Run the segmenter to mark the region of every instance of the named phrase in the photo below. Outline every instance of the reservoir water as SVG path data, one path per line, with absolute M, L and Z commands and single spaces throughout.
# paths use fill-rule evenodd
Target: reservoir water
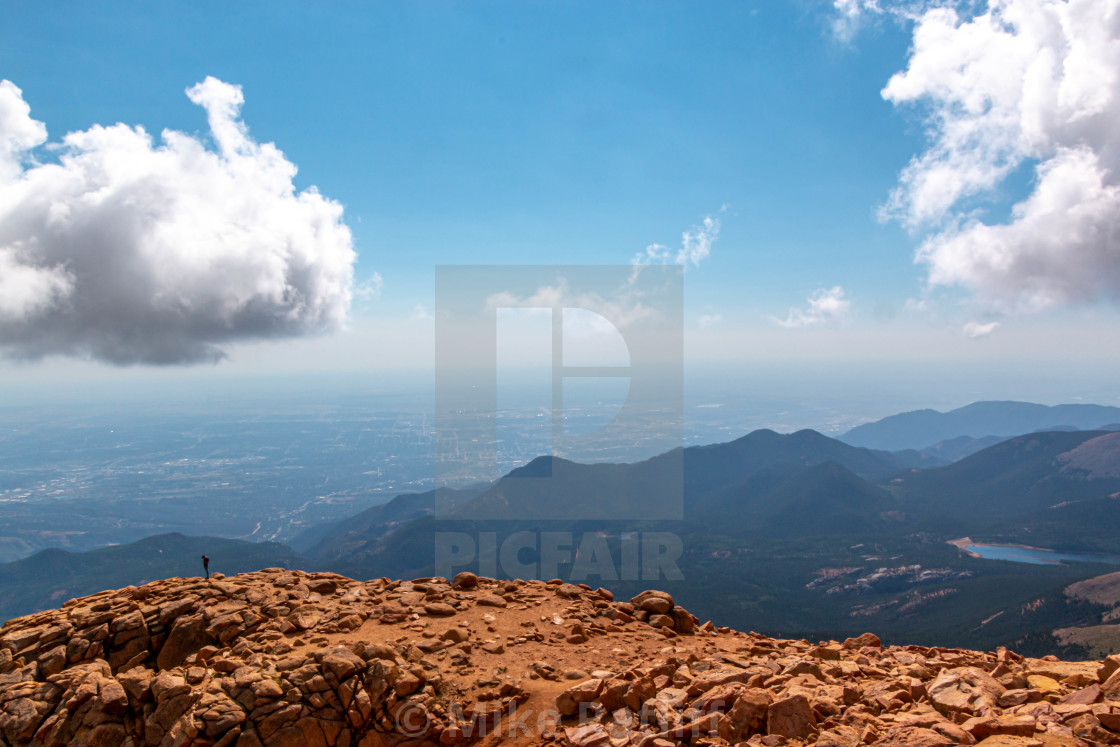
M 1032 564 L 1050 565 L 1068 562 L 1087 562 L 1120 565 L 1120 556 L 1114 555 L 1075 553 L 1063 553 L 1039 548 L 1037 549 L 1014 546 L 994 545 L 968 545 L 967 550 L 987 559 L 992 559 Z

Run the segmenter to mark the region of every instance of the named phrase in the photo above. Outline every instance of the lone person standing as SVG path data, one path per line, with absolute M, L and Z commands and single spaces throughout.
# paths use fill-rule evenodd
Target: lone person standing
M 201 556 L 204 568 L 206 579 L 209 579 L 209 558 L 205 554 Z

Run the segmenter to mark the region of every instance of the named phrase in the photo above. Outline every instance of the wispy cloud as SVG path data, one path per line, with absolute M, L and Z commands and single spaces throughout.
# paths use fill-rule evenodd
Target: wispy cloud
M 524 296 L 508 292 L 494 294 L 487 298 L 486 305 L 490 309 L 511 308 L 538 308 L 543 310 L 555 308 L 595 309 L 610 319 L 612 323 L 621 329 L 642 321 L 658 318 L 658 310 L 644 302 L 641 294 L 635 291 L 630 284 L 625 284 L 608 297 L 595 293 L 573 291 L 565 278 L 559 278 L 555 284 L 539 286 L 532 294 Z
M 966 336 L 974 339 L 984 337 L 991 334 L 1000 326 L 999 322 L 980 323 L 978 322 L 968 322 L 963 327 L 963 331 Z
M 357 298 L 366 301 L 371 301 L 380 299 L 384 284 L 384 279 L 380 273 L 374 272 L 370 277 L 363 281 L 354 285 L 353 290 L 353 295 Z
M 848 316 L 852 305 L 849 300 L 845 298 L 845 293 L 841 285 L 828 289 L 820 289 L 816 291 L 808 298 L 806 307 L 800 309 L 791 308 L 786 319 L 772 318 L 776 323 L 787 328 L 800 328 L 840 322 Z
M 637 266 L 656 264 L 682 264 L 686 269 L 690 266 L 697 267 L 710 256 L 712 246 L 719 238 L 720 222 L 717 217 L 709 215 L 704 217 L 700 223 L 683 232 L 680 247 L 675 251 L 662 244 L 650 244 L 641 252 L 636 253 L 630 262 Z M 729 207 L 724 204 L 719 211 L 724 213 Z
M 713 312 L 708 312 L 700 316 L 698 320 L 698 325 L 700 329 L 704 330 L 712 328 L 720 324 L 724 321 L 724 317 L 720 314 Z
M 217 360 L 224 356 L 223 345 L 239 340 L 302 336 L 340 328 L 351 304 L 353 267 L 356 257 L 340 204 L 321 195 L 314 187 L 298 192 L 293 184 L 296 168 L 275 145 L 254 142 L 240 117 L 243 95 L 240 87 L 210 77 L 185 92 L 192 102 L 206 110 L 214 150 L 199 138 L 174 130 L 163 130 L 158 146 L 143 128 L 117 124 L 68 133 L 56 147 L 57 163 L 37 164 L 34 151 L 48 140 L 45 124 L 35 121 L 19 87 L 0 80 L 0 347 L 12 356 L 35 359 L 50 355 L 89 357 L 116 364 L 174 364 Z
M 975 14 L 979 8 L 985 5 L 985 0 L 826 0 L 830 6 L 829 11 L 830 26 L 834 37 L 843 42 L 851 42 L 865 26 L 876 23 L 881 18 L 900 24 L 910 24 L 920 19 L 923 15 L 931 10 L 942 8 L 949 8 L 964 14 Z
M 841 41 L 848 42 L 855 36 L 869 15 L 876 15 L 882 12 L 878 0 L 832 0 L 833 12 L 832 25 L 832 31 L 835 37 Z

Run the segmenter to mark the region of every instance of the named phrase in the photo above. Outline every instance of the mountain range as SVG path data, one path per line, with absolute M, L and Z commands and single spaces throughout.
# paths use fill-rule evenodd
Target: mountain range
M 839 438 L 850 445 L 883 450 L 927 449 L 940 443 L 963 437 L 982 439 L 986 437 L 1010 437 L 1044 430 L 1065 429 L 1088 430 L 1116 430 L 1120 419 L 1120 408 L 1093 404 L 1068 404 L 1052 406 L 1012 401 L 981 401 L 947 412 L 928 409 L 897 414 L 853 428 Z
M 1007 439 L 951 464 L 925 469 L 914 467 L 913 452 L 891 453 L 853 447 L 810 430 L 784 435 L 763 429 L 726 444 L 687 448 L 634 464 L 581 464 L 554 457 L 541 457 L 484 488 L 461 492 L 453 509 L 433 521 L 434 492 L 406 495 L 337 525 L 334 533 L 313 532 L 314 544 L 297 537 L 295 545 L 321 561 L 359 561 L 375 547 L 394 548 L 401 535 L 430 522 L 432 531 L 494 521 L 514 532 L 542 521 L 516 518 L 514 507 L 524 516 L 549 515 L 549 528 L 570 530 L 603 523 L 595 509 L 611 499 L 635 527 L 643 522 L 642 495 L 666 473 L 665 464 L 683 456 L 683 512 L 677 521 L 657 522 L 679 528 L 695 528 L 718 534 L 788 537 L 825 535 L 856 536 L 919 530 L 931 524 L 948 524 L 961 533 L 986 533 L 995 525 L 1040 521 L 1039 511 L 1077 514 L 1071 507 L 1099 508 L 1095 522 L 1115 509 L 1120 520 L 1120 502 L 1111 497 L 1120 490 L 1120 433 L 1099 431 L 1048 431 Z M 1108 525 L 1078 527 L 1089 534 L 1117 526 L 1110 519 Z M 404 560 L 409 553 L 374 552 Z
M 893 640 L 987 647 L 1012 644 L 1042 652 L 1061 646 L 1052 631 L 1102 623 L 1113 608 L 1063 592 L 1070 585 L 1113 569 L 1106 562 L 1036 565 L 987 560 L 964 553 L 948 540 L 1035 545 L 1059 550 L 1116 554 L 1120 523 L 1120 432 L 1057 429 L 1002 438 L 964 458 L 935 460 L 916 449 L 893 452 L 859 446 L 809 430 L 784 435 L 763 429 L 726 443 L 679 449 L 633 464 L 587 464 L 541 456 L 487 486 L 404 494 L 340 522 L 314 527 L 285 546 L 169 535 L 79 555 L 50 550 L 0 568 L 0 617 L 55 605 L 73 595 L 188 572 L 206 552 L 223 573 L 274 565 L 339 572 L 356 578 L 432 576 L 439 535 L 490 536 L 458 570 L 481 571 L 513 562 L 502 554 L 508 540 L 529 535 L 539 543 L 515 551 L 516 568 L 590 582 L 609 582 L 622 593 L 636 593 L 654 580 L 626 574 L 625 559 L 636 538 L 667 534 L 680 539 L 679 580 L 657 580 L 692 609 L 746 628 L 790 635 L 844 635 L 872 626 Z M 679 512 L 649 516 L 649 495 L 669 496 L 678 489 Z M 571 538 L 552 567 L 540 538 L 547 533 Z M 597 576 L 575 579 L 588 552 L 595 552 Z M 1086 411 L 1061 409 L 1057 418 Z
M 63 604 L 69 599 L 120 586 L 137 585 L 164 578 L 200 575 L 203 569 L 201 555 L 208 555 L 213 567 L 230 574 L 270 567 L 309 569 L 314 564 L 283 544 L 271 542 L 258 543 L 213 537 L 188 537 L 175 533 L 149 537 L 133 543 L 77 553 L 59 549 L 48 549 L 21 560 L 0 564 L 0 620 Z

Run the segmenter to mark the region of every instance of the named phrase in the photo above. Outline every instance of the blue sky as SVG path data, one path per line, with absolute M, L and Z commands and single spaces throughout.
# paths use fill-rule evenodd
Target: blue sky
M 1084 365 L 1099 373 L 1115 363 L 1116 320 L 1110 287 L 1076 296 L 1077 277 L 1039 303 L 1022 300 L 1022 288 L 973 264 L 961 270 L 947 224 L 1009 222 L 1010 205 L 1028 197 L 1047 151 L 1024 151 L 1011 171 L 964 194 L 941 223 L 909 226 L 905 217 L 879 218 L 908 163 L 938 140 L 923 115 L 949 99 L 930 100 L 931 82 L 909 102 L 885 100 L 883 87 L 911 62 L 920 5 L 800 0 L 796 2 L 550 2 L 7 4 L 0 32 L 0 77 L 14 83 L 55 144 L 65 133 L 118 122 L 142 126 L 155 137 L 166 127 L 210 141 L 206 113 L 183 93 L 209 75 L 242 88 L 241 118 L 256 143 L 274 143 L 299 170 L 293 184 L 341 203 L 356 253 L 355 283 L 382 277 L 380 297 L 357 297 L 347 330 L 324 341 L 230 342 L 224 370 L 306 366 L 309 355 L 325 368 L 377 368 L 392 360 L 423 366 L 431 351 L 415 344 L 432 296 L 434 266 L 461 263 L 625 263 L 654 242 L 676 251 L 683 233 L 712 216 L 720 225 L 709 256 L 686 272 L 686 327 L 693 360 L 817 362 L 854 359 L 909 363 L 960 361 L 985 369 L 1027 361 L 1064 362 L 1097 340 Z M 68 375 L 116 376 L 118 368 L 51 356 L 40 365 Z M 844 303 L 835 313 L 816 318 L 808 300 L 840 286 Z M 930 265 L 914 264 L 914 252 L 931 236 L 945 236 L 945 245 Z M 929 267 L 941 268 L 951 280 L 926 295 Z M 40 146 L 34 158 L 49 162 L 58 153 Z M 19 365 L 9 375 L 28 377 L 28 365 Z M 846 12 L 850 31 L 837 32 Z
M 729 208 L 710 270 L 689 280 L 737 300 L 745 283 L 778 314 L 821 284 L 897 285 L 899 301 L 916 286 L 906 235 L 876 222 L 874 212 L 915 147 L 906 124 L 878 94 L 885 80 L 903 64 L 908 38 L 892 27 L 845 48 L 831 39 L 826 13 L 792 3 L 680 4 L 518 3 L 282 4 L 241 5 L 238 13 L 212 5 L 159 4 L 117 13 L 75 3 L 65 13 L 29 4 L 9 8 L 0 61 L 54 137 L 98 123 L 141 124 L 155 134 L 164 127 L 205 132 L 204 114 L 182 92 L 209 74 L 245 88 L 244 118 L 256 140 L 275 142 L 300 169 L 297 185 L 313 185 L 344 204 L 360 256 L 359 278 L 377 270 L 386 278 L 385 301 L 409 301 L 430 289 L 434 263 L 623 262 L 650 243 L 677 243 L 681 232 L 726 204 Z

